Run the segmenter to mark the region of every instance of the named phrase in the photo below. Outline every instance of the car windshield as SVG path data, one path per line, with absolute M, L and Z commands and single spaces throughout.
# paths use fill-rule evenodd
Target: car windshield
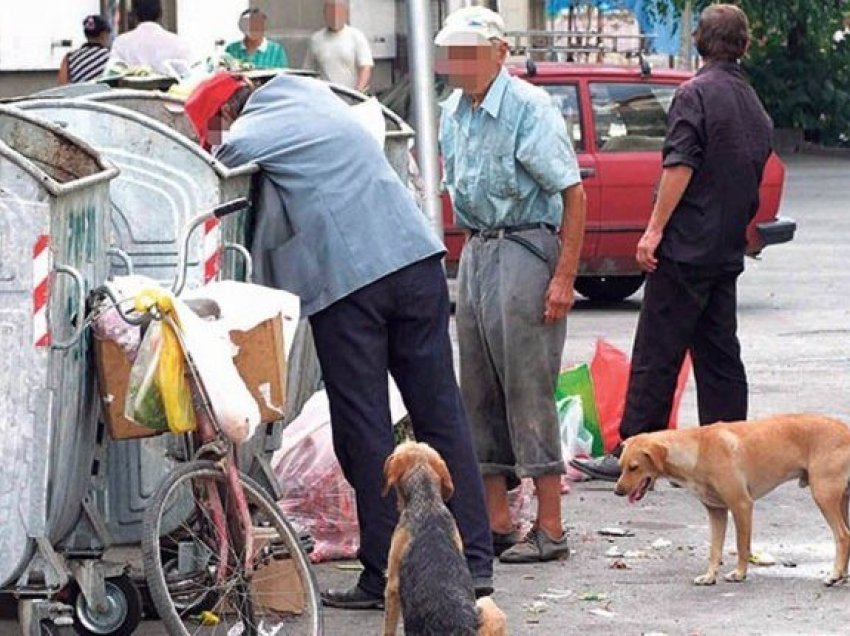
M 677 86 L 666 84 L 638 83 L 609 83 L 595 82 L 590 84 L 590 92 L 595 124 L 597 149 L 601 152 L 661 151 L 666 133 L 666 117 Z
M 578 89 L 577 85 L 541 85 L 552 97 L 553 101 L 562 113 L 567 129 L 569 137 L 573 144 L 574 149 L 577 153 L 585 150 L 584 138 L 579 104 Z

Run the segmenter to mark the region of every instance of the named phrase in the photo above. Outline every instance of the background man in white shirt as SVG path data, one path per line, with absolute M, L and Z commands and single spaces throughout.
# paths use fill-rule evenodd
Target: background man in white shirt
M 348 0 L 324 0 L 324 15 L 326 28 L 315 33 L 311 38 L 307 56 L 304 67 L 316 69 L 323 79 L 362 91 L 368 88 L 374 63 L 367 38 L 361 31 L 347 24 L 349 16 Z
M 191 48 L 175 34 L 166 30 L 158 23 L 162 15 L 161 0 L 135 0 L 133 10 L 138 22 L 136 28 L 115 38 L 108 67 L 119 61 L 131 67 L 148 66 L 156 73 L 166 75 L 185 72 L 192 59 Z

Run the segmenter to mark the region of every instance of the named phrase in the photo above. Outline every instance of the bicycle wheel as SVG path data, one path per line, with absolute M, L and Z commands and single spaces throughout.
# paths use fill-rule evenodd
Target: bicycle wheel
M 212 513 L 202 494 L 212 490 L 221 501 L 226 521 L 238 518 L 230 497 L 223 496 L 228 486 L 223 470 L 213 461 L 196 461 L 184 464 L 171 472 L 158 490 L 145 514 L 142 546 L 146 579 L 152 601 L 169 634 L 173 636 L 313 636 L 323 634 L 321 608 L 316 581 L 298 537 L 275 503 L 257 483 L 242 474 L 240 478 L 252 518 L 254 555 L 252 576 L 245 575 L 239 548 L 228 542 L 226 563 L 221 556 L 220 533 L 216 532 Z M 195 501 L 194 512 L 175 530 L 163 536 L 163 517 L 176 498 L 185 496 L 190 492 Z

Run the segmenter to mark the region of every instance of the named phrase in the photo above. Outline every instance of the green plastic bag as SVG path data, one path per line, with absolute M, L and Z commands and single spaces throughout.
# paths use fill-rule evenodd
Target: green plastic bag
M 604 446 L 589 365 L 583 363 L 561 372 L 558 378 L 555 395 L 556 402 L 560 403 L 571 396 L 579 396 L 581 401 L 584 428 L 593 436 L 592 456 L 602 456 L 604 452 Z

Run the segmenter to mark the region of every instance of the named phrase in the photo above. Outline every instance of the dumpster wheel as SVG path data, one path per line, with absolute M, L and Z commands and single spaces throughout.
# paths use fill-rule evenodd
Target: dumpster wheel
M 82 592 L 77 587 L 72 604 L 74 608 L 74 628 L 77 634 L 84 636 L 130 636 L 136 629 L 141 620 L 142 614 L 142 605 L 139 591 L 128 576 L 121 576 L 105 580 L 105 590 L 108 609 L 104 612 L 96 612 L 88 605 Z

